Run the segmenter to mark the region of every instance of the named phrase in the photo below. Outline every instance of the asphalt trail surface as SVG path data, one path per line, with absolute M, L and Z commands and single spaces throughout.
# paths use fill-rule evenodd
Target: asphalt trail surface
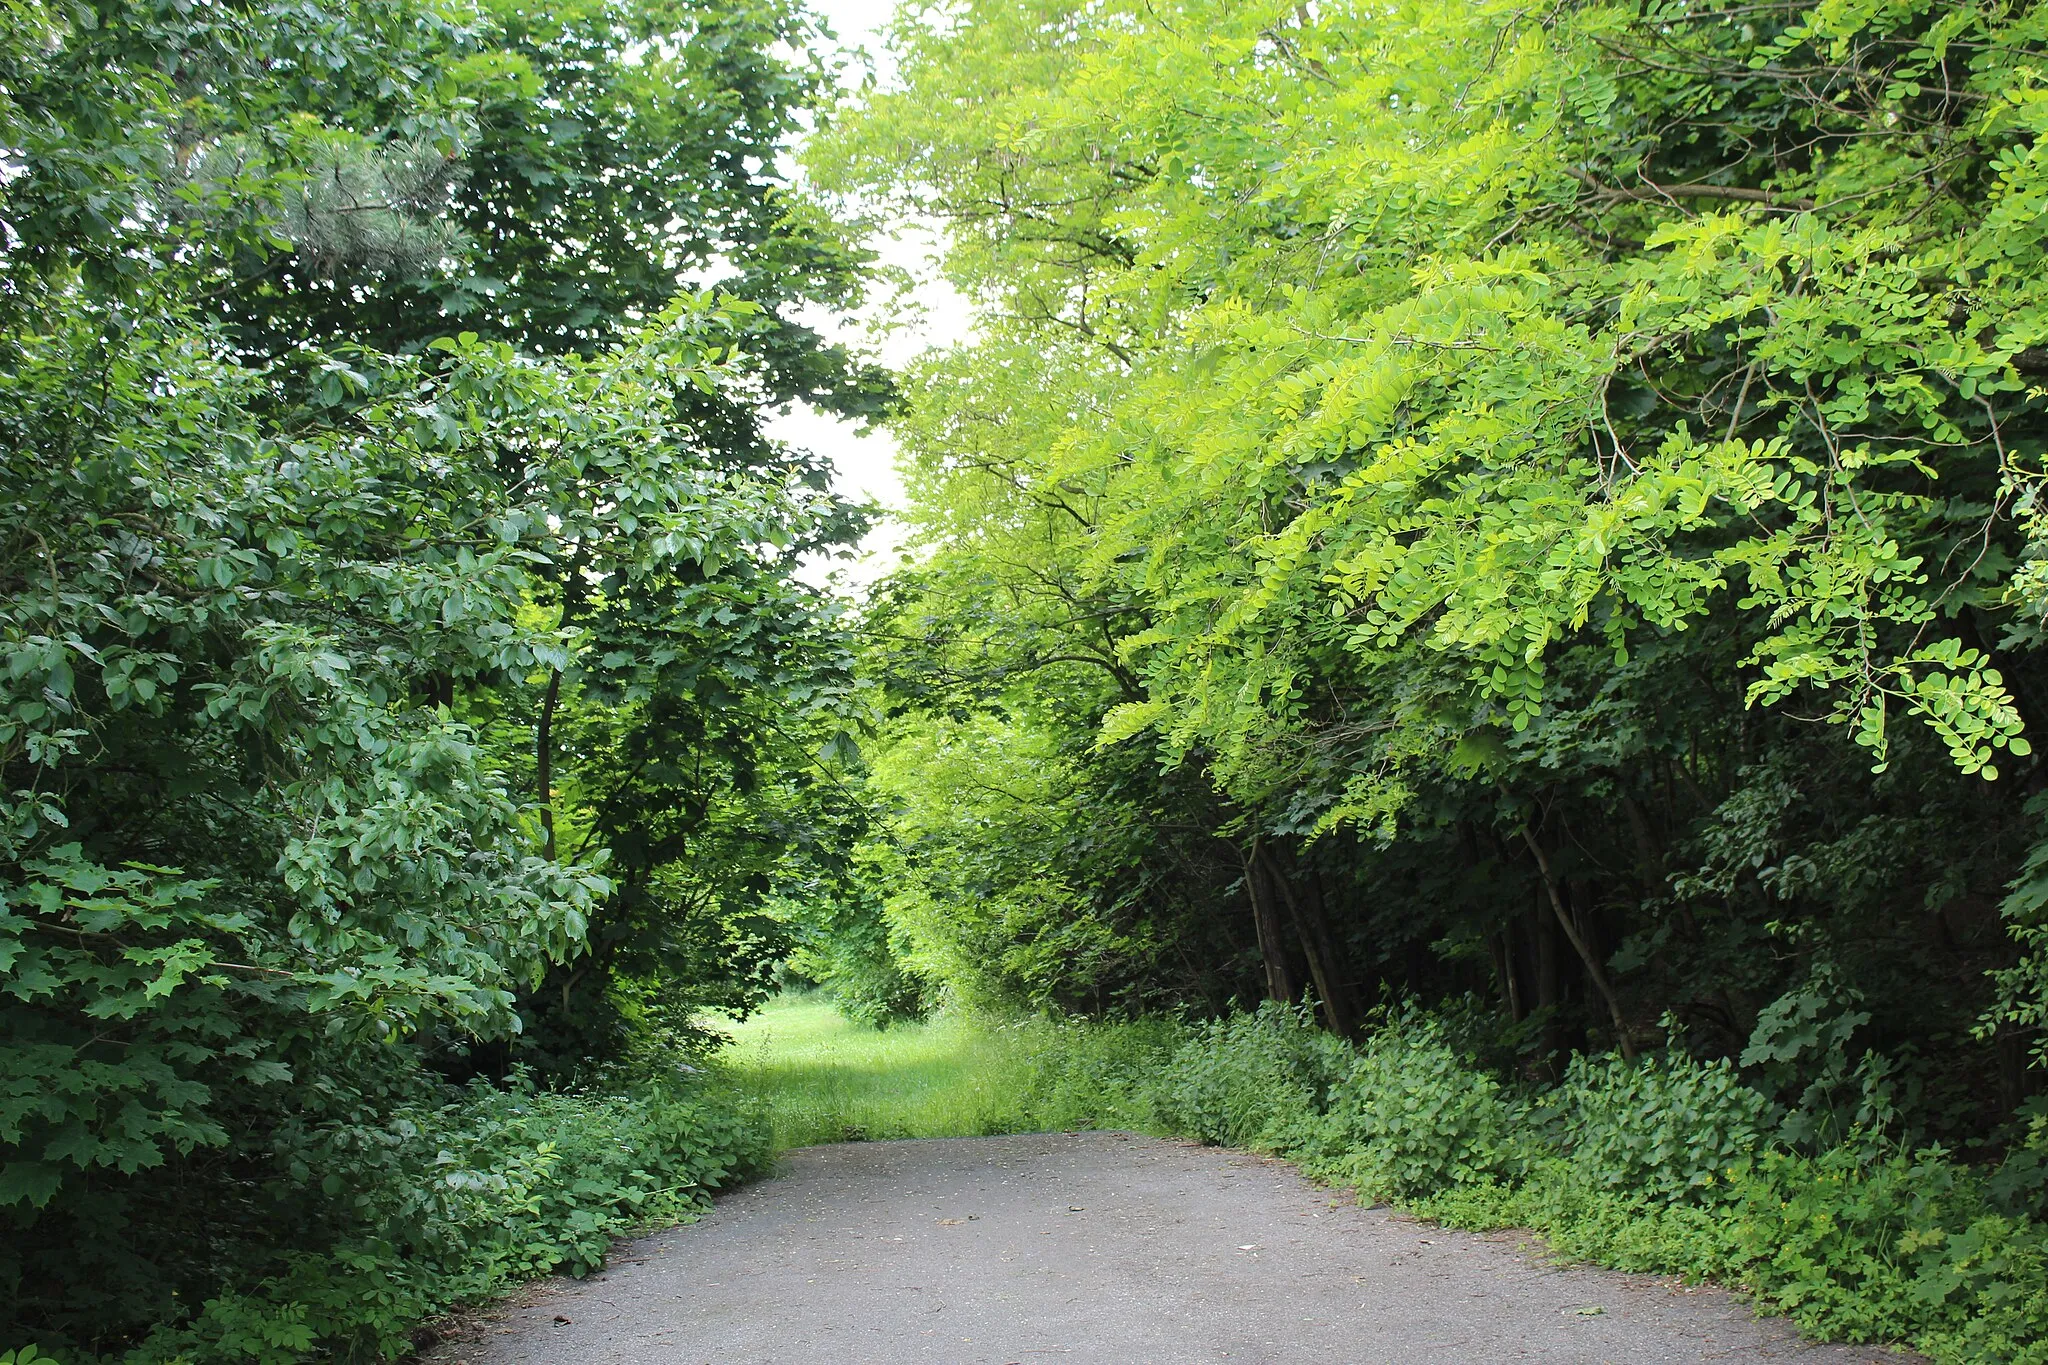
M 1090 1133 L 836 1145 L 788 1153 L 779 1176 L 721 1198 L 705 1220 L 620 1247 L 610 1267 L 586 1282 L 550 1281 L 454 1335 L 427 1358 L 439 1365 L 685 1365 L 1111 1362 L 1342 1362 L 1346 1365 L 1531 1361 L 1646 1365 L 1702 1361 L 1899 1362 L 1876 1349 L 1803 1345 L 1783 1322 L 1759 1321 L 1725 1292 L 1549 1263 L 1524 1234 L 1463 1235 L 1346 1202 L 1269 1159 L 1126 1134 Z

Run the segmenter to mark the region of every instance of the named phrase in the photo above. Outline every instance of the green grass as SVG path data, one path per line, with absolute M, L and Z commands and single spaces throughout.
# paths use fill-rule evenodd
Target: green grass
M 826 1142 L 983 1135 L 1033 1128 L 1021 1101 L 1031 1079 L 1033 1050 L 1030 1026 L 991 1023 L 950 1016 L 878 1030 L 847 1020 L 823 994 L 780 996 L 743 1023 L 718 1022 L 735 1040 L 721 1055 L 721 1068 L 741 1089 L 765 1102 L 771 1114 L 777 1151 Z

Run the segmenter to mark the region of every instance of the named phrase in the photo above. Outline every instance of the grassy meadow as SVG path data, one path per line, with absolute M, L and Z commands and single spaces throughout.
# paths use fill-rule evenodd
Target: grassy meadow
M 945 1016 L 878 1030 L 849 1020 L 821 993 L 780 996 L 744 1022 L 714 1021 L 734 1039 L 720 1063 L 736 1084 L 769 1106 L 777 1150 L 838 1141 L 983 1135 L 1032 1129 L 1022 1099 L 1030 1088 L 1034 1052 L 1032 1027 Z

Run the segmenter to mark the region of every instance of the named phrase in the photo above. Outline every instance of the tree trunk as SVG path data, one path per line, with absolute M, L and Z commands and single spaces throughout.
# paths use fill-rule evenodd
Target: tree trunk
M 1257 839 L 1252 842 L 1249 856 L 1242 855 L 1246 892 L 1251 905 L 1259 949 L 1264 969 L 1267 999 L 1289 1003 L 1296 998 L 1297 987 L 1287 959 L 1286 944 L 1274 895 L 1268 883 Z
M 1596 989 L 1607 1006 L 1621 1053 L 1626 1060 L 1633 1061 L 1637 1055 L 1618 1001 L 1601 964 L 1581 935 L 1564 903 L 1546 855 L 1525 825 L 1521 831 L 1522 837 L 1534 856 L 1550 906 L 1560 927 L 1578 955 Z
M 1513 920 L 1509 919 L 1502 927 L 1498 934 L 1488 936 L 1488 943 L 1504 998 L 1513 1022 L 1520 1023 L 1526 1016 L 1519 986 L 1516 962 L 1516 945 L 1513 933 Z
M 1326 1027 L 1338 1037 L 1355 1037 L 1358 1019 L 1341 972 L 1341 960 L 1336 951 L 1321 896 L 1308 887 L 1298 896 L 1271 850 L 1261 849 L 1272 886 L 1277 888 L 1305 952 L 1311 979 L 1317 994 Z
M 544 838 L 543 856 L 552 862 L 556 854 L 555 822 L 552 806 L 552 735 L 554 716 L 558 705 L 561 674 L 559 669 L 551 670 L 542 701 L 536 735 L 537 795 Z
M 1538 888 L 1535 902 L 1529 910 L 1536 988 L 1536 1006 L 1543 1013 L 1542 1064 L 1546 1074 L 1553 1082 L 1561 1077 L 1557 1060 L 1564 1046 L 1560 1017 L 1562 1001 L 1562 984 L 1557 951 L 1558 931 Z
M 2027 1046 L 2032 1030 L 2023 1032 L 2008 1025 L 1999 1028 L 1995 1037 L 1995 1050 L 1999 1068 L 2001 1103 L 2007 1112 L 2016 1112 L 2037 1088 L 2038 1074 L 2031 1064 L 2031 1049 Z
M 559 701 L 562 671 L 555 667 L 550 672 L 542 700 L 536 735 L 536 787 L 544 838 L 544 856 L 552 861 L 556 855 L 556 840 L 552 785 L 553 757 L 553 724 Z M 588 564 L 588 552 L 579 545 L 565 570 L 561 585 L 562 597 L 560 624 L 565 630 L 579 617 L 585 594 L 584 572 Z
M 1639 803 L 1631 796 L 1624 794 L 1620 800 L 1628 820 L 1636 847 L 1638 877 L 1645 899 L 1654 898 L 1664 890 L 1663 862 L 1662 854 L 1651 828 L 1647 814 Z

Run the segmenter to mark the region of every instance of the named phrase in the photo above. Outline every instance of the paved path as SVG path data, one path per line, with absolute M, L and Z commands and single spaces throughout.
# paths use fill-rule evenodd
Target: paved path
M 1050 1135 L 837 1145 L 789 1153 L 781 1176 L 722 1198 L 707 1219 L 620 1248 L 611 1268 L 584 1283 L 550 1282 L 435 1350 L 434 1365 L 811 1365 L 1080 1362 L 1120 1365 L 1231 1362 L 1481 1365 L 1529 1361 L 1629 1365 L 1706 1361 L 1899 1362 L 1877 1350 L 1802 1345 L 1783 1323 L 1758 1322 L 1724 1292 L 1681 1288 L 1650 1277 L 1551 1267 L 1516 1234 L 1464 1235 L 1341 1202 L 1276 1161 L 1125 1134 Z

